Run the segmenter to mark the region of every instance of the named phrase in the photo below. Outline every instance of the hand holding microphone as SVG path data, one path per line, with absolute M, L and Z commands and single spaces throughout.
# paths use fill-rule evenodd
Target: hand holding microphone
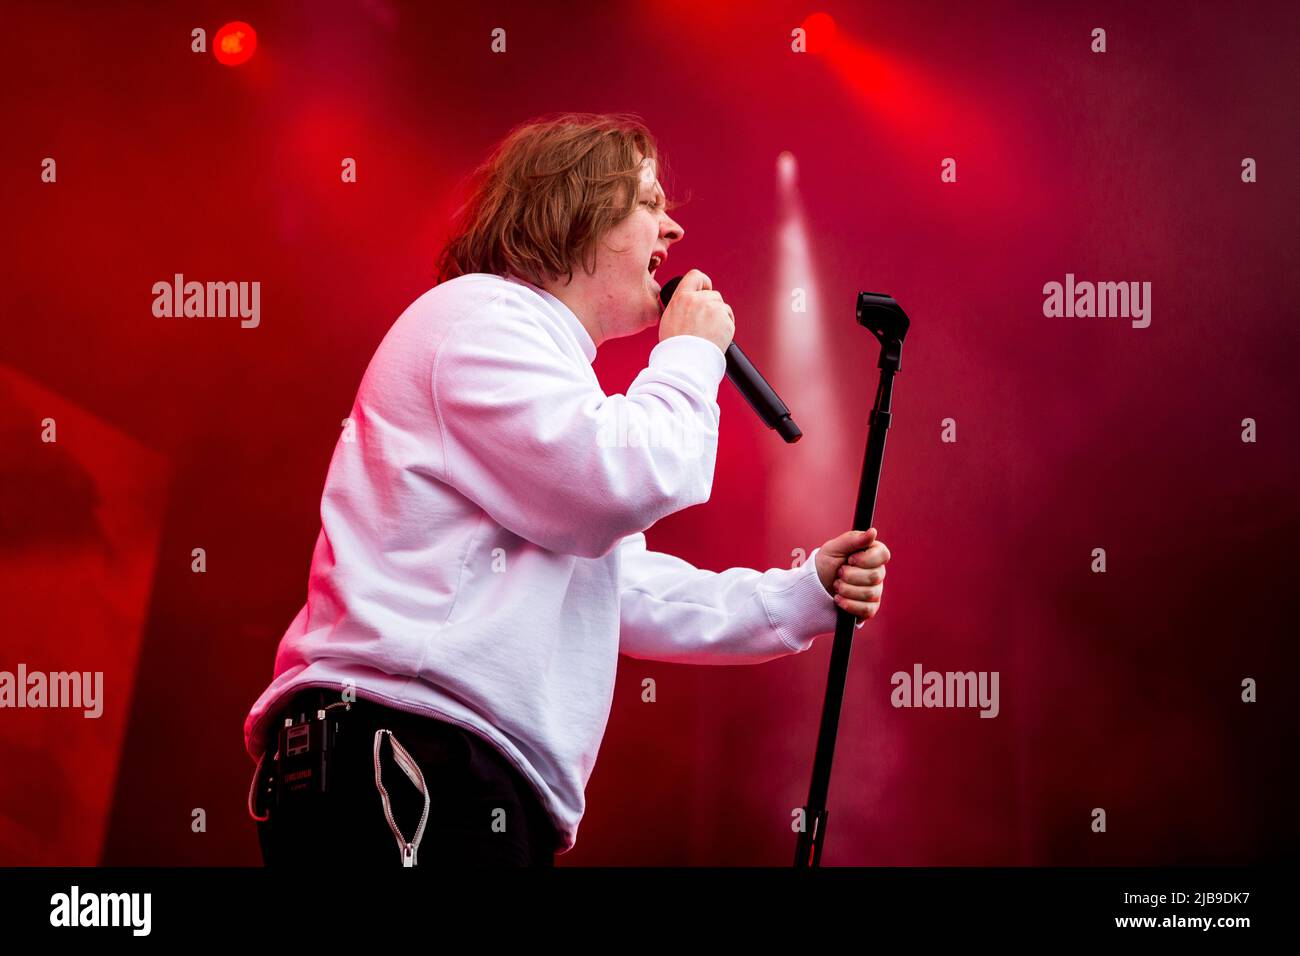
M 767 426 L 776 430 L 787 444 L 797 442 L 802 434 L 785 405 L 732 339 L 735 331 L 734 314 L 721 295 L 713 289 L 710 278 L 699 270 L 691 270 L 683 276 L 675 277 L 664 284 L 659 293 L 660 301 L 664 307 L 660 322 L 660 341 L 674 335 L 690 334 L 706 338 L 724 352 L 728 377 Z
M 672 336 L 687 334 L 699 336 L 712 342 L 725 354 L 735 332 L 734 314 L 719 292 L 713 290 L 710 278 L 700 270 L 694 269 L 672 282 L 678 283 L 672 292 L 661 291 L 661 300 L 665 305 L 659 325 L 660 342 Z

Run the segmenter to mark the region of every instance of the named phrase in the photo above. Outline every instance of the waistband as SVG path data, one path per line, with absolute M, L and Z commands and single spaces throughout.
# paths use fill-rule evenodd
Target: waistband
M 314 717 L 322 708 L 336 716 L 349 712 L 371 718 L 381 718 L 399 727 L 419 727 L 422 732 L 454 733 L 476 742 L 479 737 L 456 724 L 427 715 L 375 702 L 365 698 L 344 701 L 337 689 L 310 687 L 294 693 L 276 709 L 276 717 L 267 724 L 271 739 L 275 740 L 286 718 Z
M 484 760 L 512 779 L 526 802 L 528 810 L 538 824 L 547 827 L 555 836 L 555 847 L 562 845 L 559 830 L 546 809 L 542 797 L 506 756 L 491 742 L 477 733 L 449 721 L 360 698 L 344 702 L 337 688 L 308 687 L 291 694 L 285 703 L 277 708 L 275 718 L 267 723 L 268 745 L 265 752 L 267 759 L 277 751 L 279 731 L 286 717 L 297 719 L 299 714 L 313 718 L 319 709 L 329 708 L 329 714 L 354 713 L 364 721 L 389 726 L 399 735 L 413 731 L 425 736 L 433 734 L 477 754 L 480 761 Z

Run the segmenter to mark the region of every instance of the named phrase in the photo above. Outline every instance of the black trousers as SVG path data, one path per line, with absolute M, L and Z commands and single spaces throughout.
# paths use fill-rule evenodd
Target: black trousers
M 327 712 L 340 720 L 328 793 L 288 807 L 276 807 L 274 798 L 264 795 L 259 812 L 270 817 L 257 825 L 265 865 L 403 867 L 403 855 L 376 784 L 374 744 L 376 731 L 386 727 L 393 735 L 381 737 L 379 767 L 394 821 L 406 841 L 413 840 L 425 807 L 425 797 L 397 763 L 392 740 L 396 739 L 418 766 L 429 793 L 429 811 L 415 861 L 416 868 L 444 870 L 471 866 L 552 867 L 559 837 L 535 789 L 502 753 L 477 734 L 443 721 L 358 699 L 346 710 L 337 706 Z M 339 701 L 337 692 L 314 689 L 295 695 L 273 723 L 262 777 L 273 770 L 278 730 L 285 714 L 315 713 L 318 706 Z

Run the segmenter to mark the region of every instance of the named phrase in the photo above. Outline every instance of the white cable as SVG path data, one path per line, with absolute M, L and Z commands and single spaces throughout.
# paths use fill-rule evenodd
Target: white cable
M 259 817 L 254 810 L 254 796 L 260 776 L 261 770 L 266 753 L 264 750 L 263 754 L 259 757 L 249 791 L 248 804 L 249 813 L 253 820 L 260 822 L 264 822 L 269 819 L 269 813 Z

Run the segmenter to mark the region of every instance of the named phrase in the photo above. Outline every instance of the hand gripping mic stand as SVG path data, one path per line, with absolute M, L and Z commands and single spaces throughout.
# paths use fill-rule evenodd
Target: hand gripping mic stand
M 863 530 L 872 527 L 887 430 L 890 425 L 893 375 L 900 370 L 902 345 L 910 320 L 891 296 L 864 292 L 857 299 L 857 321 L 870 330 L 882 346 L 878 366 L 881 372 L 874 406 L 870 414 L 868 435 L 852 529 Z M 848 668 L 856 617 L 842 608 L 837 608 L 837 621 L 808 800 L 803 810 L 803 828 L 798 834 L 794 866 L 799 869 L 819 866 L 824 842 L 828 813 L 826 806 L 832 760 Z

